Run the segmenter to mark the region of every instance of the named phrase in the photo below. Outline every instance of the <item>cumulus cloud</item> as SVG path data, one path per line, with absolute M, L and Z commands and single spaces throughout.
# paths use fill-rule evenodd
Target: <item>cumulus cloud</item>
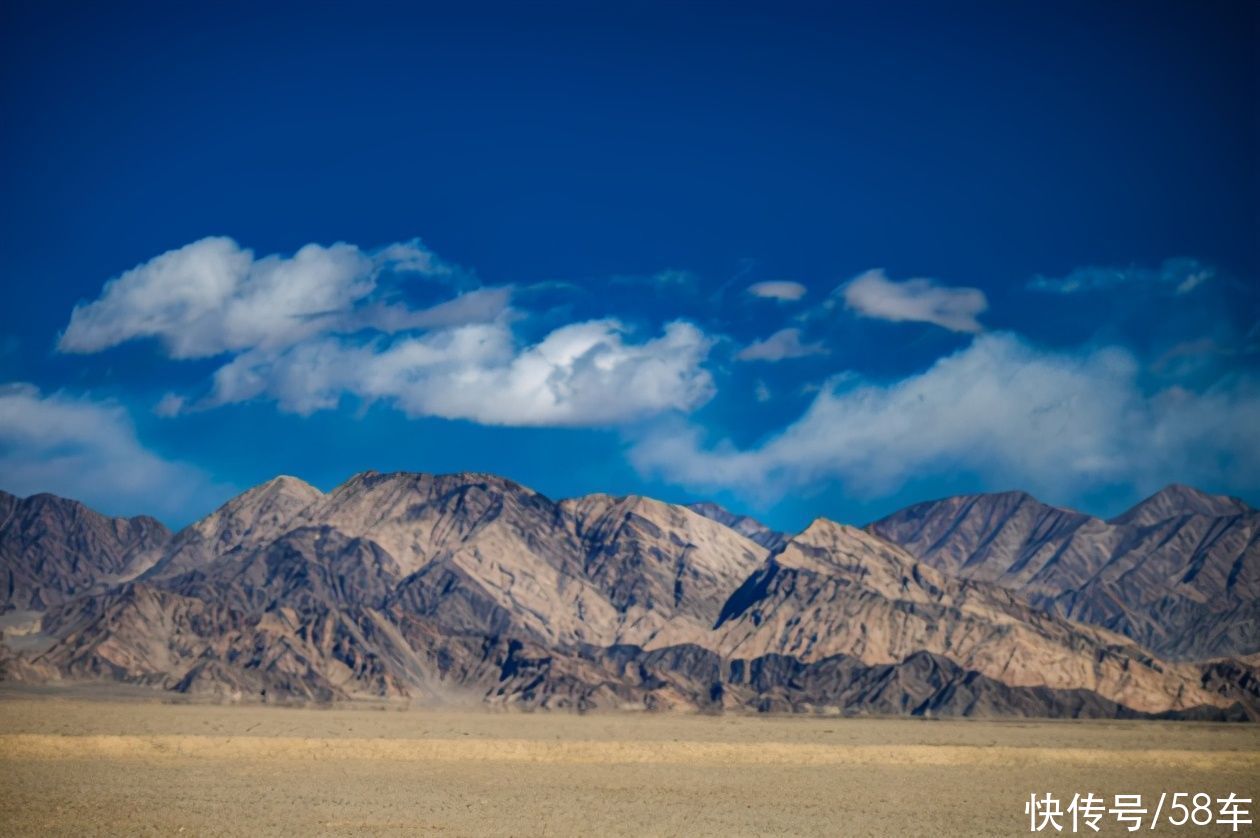
M 20 496 L 46 492 L 80 500 L 99 510 L 114 514 L 150 513 L 182 520 L 211 507 L 233 493 L 229 487 L 215 486 L 204 473 L 190 465 L 166 459 L 143 446 L 125 409 L 119 404 L 61 393 L 42 394 L 36 387 L 23 383 L 0 385 L 0 488 Z
M 905 321 L 930 323 L 955 332 L 980 332 L 983 328 L 976 318 L 989 306 L 982 290 L 974 288 L 941 286 L 928 279 L 917 278 L 901 282 L 889 280 L 881 269 L 865 272 L 841 288 L 846 307 L 866 317 L 898 322 Z
M 805 286 L 799 283 L 790 281 L 766 281 L 756 283 L 748 287 L 747 291 L 754 296 L 782 301 L 795 301 L 800 299 L 806 294 L 807 290 Z
M 97 300 L 76 307 L 59 345 L 66 352 L 95 352 L 133 339 L 156 338 L 173 359 L 231 355 L 213 374 L 208 395 L 200 398 L 169 392 L 154 408 L 157 415 L 166 416 L 254 399 L 272 399 L 284 410 L 305 414 L 338 406 L 346 396 L 392 404 L 412 415 L 464 419 L 495 425 L 612 425 L 667 411 L 689 411 L 713 397 L 713 379 L 703 366 L 712 342 L 695 326 L 682 322 L 667 323 L 660 335 L 636 342 L 622 322 L 599 320 L 564 325 L 530 345 L 517 340 L 509 288 L 477 288 L 423 310 L 384 300 L 375 292 L 382 271 L 444 277 L 453 270 L 417 242 L 394 244 L 370 254 L 350 244 L 307 245 L 291 257 L 275 255 L 259 258 L 227 238 L 208 238 L 159 256 L 108 282 Z M 691 281 L 683 272 L 671 271 L 657 281 L 676 284 Z
M 1068 294 L 1099 292 L 1121 287 L 1134 287 L 1146 289 L 1170 289 L 1174 295 L 1188 294 L 1215 276 L 1215 269 L 1194 259 L 1178 258 L 1165 260 L 1157 269 L 1132 266 L 1122 268 L 1093 266 L 1078 268 L 1063 277 L 1036 276 L 1026 286 L 1031 290 L 1047 293 Z
M 797 328 L 785 328 L 763 340 L 752 343 L 737 353 L 736 358 L 743 361 L 765 361 L 772 362 L 821 354 L 826 354 L 827 350 L 821 343 L 803 343 L 801 339 L 801 330 Z
M 887 385 L 851 377 L 840 378 L 821 390 L 803 416 L 758 446 L 741 449 L 726 441 L 707 447 L 699 429 L 683 425 L 642 439 L 630 452 L 640 470 L 701 490 L 762 486 L 768 497 L 835 479 L 853 494 L 873 498 L 892 493 L 914 478 L 963 472 L 978 475 L 989 485 L 1018 486 L 1059 498 L 1100 487 L 1124 485 L 1146 492 L 1172 479 L 1242 491 L 1260 489 L 1260 381 L 1238 376 L 1202 393 L 1174 387 L 1147 394 L 1139 383 L 1139 365 L 1129 352 L 1114 347 L 1080 352 L 1041 351 L 1006 333 L 978 336 L 969 347 L 939 360 L 924 372 Z
M 376 289 L 381 270 L 445 277 L 451 270 L 416 242 L 391 245 L 373 255 L 345 242 L 327 246 L 307 244 L 290 257 L 275 254 L 259 258 L 227 237 L 209 237 L 160 255 L 108 281 L 97 300 L 76 306 L 58 344 L 61 352 L 92 353 L 138 338 L 158 339 L 172 358 L 201 358 L 252 348 L 284 348 L 316 335 L 371 326 L 379 328 L 388 323 L 364 322 L 374 314 L 399 320 L 398 328 L 409 326 L 407 319 L 423 315 L 397 310 L 360 310 Z M 430 317 L 485 317 L 488 291 L 480 291 L 480 296 L 451 311 L 430 313 Z M 499 303 L 506 292 L 496 288 Z
M 626 329 L 615 320 L 576 323 L 556 329 L 535 345 L 519 347 L 506 323 L 470 325 L 396 340 L 384 345 L 358 344 L 335 338 L 303 343 L 281 353 L 255 352 L 242 354 L 216 372 L 209 404 L 218 405 L 262 397 L 274 399 L 283 410 L 305 414 L 337 406 L 346 394 L 368 400 L 385 400 L 411 415 L 466 419 L 488 425 L 561 426 L 617 424 L 668 410 L 689 411 L 709 400 L 714 392 L 712 377 L 700 366 L 712 343 L 699 329 L 685 322 L 669 323 L 660 336 L 637 344 L 626 341 Z

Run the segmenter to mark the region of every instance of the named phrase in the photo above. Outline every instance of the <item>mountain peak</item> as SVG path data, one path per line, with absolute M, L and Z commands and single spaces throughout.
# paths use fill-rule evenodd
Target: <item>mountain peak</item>
M 792 542 L 811 545 L 833 547 L 838 541 L 891 550 L 901 554 L 903 550 L 880 536 L 865 529 L 823 517 L 816 517 L 801 533 L 791 538 Z
M 78 500 L 64 497 L 48 492 L 40 492 L 24 497 L 19 496 L 0 490 L 0 511 L 7 511 L 5 523 L 14 523 L 9 520 L 14 510 L 21 510 L 26 516 L 37 516 L 43 514 L 52 514 L 69 519 L 77 517 L 102 522 L 109 522 L 115 526 L 135 525 L 147 527 L 164 532 L 166 537 L 170 535 L 165 525 L 150 515 L 118 516 L 100 513 Z
M 944 515 L 1000 520 L 1016 513 L 1035 516 L 1046 514 L 1055 514 L 1084 519 L 1091 517 L 1071 509 L 1046 503 L 1023 490 L 1010 490 L 998 492 L 969 494 L 953 496 L 917 503 L 893 513 L 867 526 L 881 536 L 891 526 L 899 526 L 907 522 L 932 519 Z
M 1256 511 L 1239 498 L 1223 495 L 1214 495 L 1184 484 L 1172 483 L 1140 502 L 1124 513 L 1110 520 L 1115 525 L 1147 526 L 1172 518 L 1188 515 L 1200 515 L 1208 517 L 1227 517 Z
M 0 491 L 0 577 L 5 583 L 0 591 L 0 611 L 10 608 L 41 610 L 59 603 L 123 572 L 138 555 L 160 547 L 168 541 L 170 533 L 164 525 L 147 515 L 125 518 L 102 515 L 78 501 L 40 492 L 25 499 Z
M 786 534 L 772 529 L 750 516 L 733 513 L 716 503 L 707 501 L 688 504 L 688 508 L 702 516 L 708 518 L 729 528 L 772 551 L 779 549 L 789 539 Z
M 878 586 L 896 585 L 905 571 L 916 562 L 904 549 L 866 530 L 819 517 L 800 533 L 790 539 L 774 560 L 782 565 L 830 575 L 836 573 L 857 574 Z
M 320 490 L 295 477 L 279 475 L 230 499 L 211 514 L 193 523 L 175 535 L 162 556 L 154 558 L 153 564 L 143 573 L 149 578 L 182 572 L 203 565 L 213 559 L 247 543 L 256 544 L 278 536 L 285 526 L 324 495 Z
M 213 513 L 193 524 L 191 528 L 198 530 L 205 534 L 222 529 L 226 521 L 233 520 L 229 528 L 240 526 L 247 528 L 252 525 L 252 520 L 261 515 L 279 515 L 289 517 L 324 496 L 322 492 L 304 481 L 288 475 L 279 475 L 231 498 Z M 249 521 L 236 521 L 243 518 Z
M 300 479 L 289 475 L 279 475 L 245 491 L 231 499 L 221 507 L 219 511 L 246 507 L 270 499 L 279 497 L 292 498 L 308 502 L 314 501 L 323 495 L 320 490 Z
M 382 472 L 374 470 L 368 470 L 355 474 L 333 490 L 333 494 L 343 494 L 349 491 L 384 487 L 399 488 L 409 486 L 423 489 L 427 492 L 430 488 L 449 489 L 461 485 L 486 484 L 502 489 L 537 494 L 534 490 L 506 477 L 490 473 L 470 471 L 439 473 L 412 471 L 402 471 Z
M 280 474 L 261 485 L 263 486 L 287 489 L 309 490 L 315 488 L 299 478 L 285 474 Z

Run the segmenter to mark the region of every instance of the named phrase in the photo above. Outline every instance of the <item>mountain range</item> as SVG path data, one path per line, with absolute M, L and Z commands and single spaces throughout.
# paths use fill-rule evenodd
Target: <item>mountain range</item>
M 173 535 L 151 518 L 106 518 L 73 501 L 42 495 L 22 499 L 0 493 L 0 679 L 37 683 L 116 682 L 228 700 L 317 701 L 363 698 L 562 709 L 621 708 L 1086 717 L 1260 719 L 1256 512 L 1241 502 L 1172 486 L 1110 522 L 1044 505 L 1018 492 L 922 503 L 861 529 L 821 519 L 792 537 L 711 504 L 671 505 L 644 497 L 592 495 L 558 502 L 495 474 L 365 473 L 325 493 L 293 477 L 275 477 Z
M 957 497 L 912 506 L 872 524 L 868 530 L 905 548 L 919 560 L 955 577 L 999 585 L 1017 593 L 1034 605 L 1069 619 L 1102 626 L 1123 634 L 1163 657 L 1185 660 L 1252 654 L 1260 649 L 1260 513 L 1237 498 L 1209 495 L 1183 485 L 1169 486 L 1116 518 L 1105 521 L 1082 513 L 1046 505 L 1022 492 Z

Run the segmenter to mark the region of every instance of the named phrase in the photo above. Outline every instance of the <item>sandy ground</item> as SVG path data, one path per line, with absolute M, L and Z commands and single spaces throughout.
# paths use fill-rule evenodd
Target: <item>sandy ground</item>
M 1023 807 L 1029 793 L 1143 793 L 1154 802 L 1161 792 L 1187 791 L 1260 797 L 1260 726 L 1145 723 L 935 721 L 805 717 L 518 714 L 370 708 L 308 709 L 189 705 L 0 694 L 0 834 L 352 834 L 955 835 L 1029 835 Z M 1159 827 L 1155 833 L 1229 834 L 1219 828 Z M 1102 834 L 1127 834 L 1108 818 Z

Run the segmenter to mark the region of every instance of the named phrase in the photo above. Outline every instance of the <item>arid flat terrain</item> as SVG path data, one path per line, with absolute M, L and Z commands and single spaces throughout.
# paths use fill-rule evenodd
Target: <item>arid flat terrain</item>
M 521 713 L 356 707 L 320 709 L 180 704 L 8 694 L 0 696 L 0 832 L 7 834 L 677 834 L 1014 835 L 1029 831 L 1022 805 L 1031 792 L 1116 794 L 1191 791 L 1260 797 L 1260 729 L 1252 725 L 1168 723 L 932 721 L 791 716 Z M 1103 821 L 1104 833 L 1125 831 L 1113 821 Z M 1223 830 L 1195 828 L 1194 835 L 1220 834 Z

